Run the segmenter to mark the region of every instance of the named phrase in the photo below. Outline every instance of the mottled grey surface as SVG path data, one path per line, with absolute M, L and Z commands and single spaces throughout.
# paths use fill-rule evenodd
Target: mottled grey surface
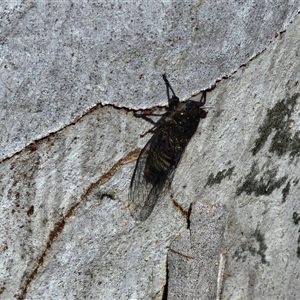
M 168 271 L 168 275 L 167 298 L 176 300 L 187 299 L 185 300 L 204 299 L 217 299 L 218 291 L 218 276 L 219 272 L 224 266 L 220 264 L 220 255 L 227 218 L 227 212 L 226 207 L 217 205 L 212 206 L 199 204 L 201 202 L 195 202 L 191 208 L 188 229 L 175 239 L 170 246 L 167 263 Z
M 1 68 L 0 108 L 2 157 L 12 156 L 0 162 L 0 248 L 0 299 L 162 299 L 167 281 L 167 254 L 173 240 L 186 231 L 187 221 L 184 215 L 191 203 L 197 201 L 208 206 L 227 206 L 228 216 L 220 255 L 222 268 L 217 277 L 219 299 L 299 299 L 300 259 L 299 229 L 300 224 L 299 155 L 300 144 L 299 107 L 300 89 L 299 36 L 300 26 L 299 5 L 297 1 L 252 2 L 248 5 L 236 2 L 164 2 L 127 3 L 71 2 L 22 1 L 0 5 Z M 200 122 L 198 130 L 188 146 L 176 171 L 170 193 L 156 205 L 152 214 L 145 222 L 136 223 L 129 213 L 127 197 L 129 183 L 138 153 L 149 137 L 140 138 L 139 134 L 150 128 L 150 124 L 136 117 L 125 108 L 144 107 L 166 103 L 165 89 L 160 75 L 166 71 L 179 97 L 186 98 L 211 85 L 227 74 L 230 78 L 220 80 L 207 97 L 208 117 Z M 208 240 L 209 231 L 204 231 L 198 243 Z M 285 33 L 274 35 L 285 28 Z M 115 104 L 102 107 L 101 103 Z
M 164 88 L 160 76 L 163 72 L 167 72 L 176 86 L 180 86 L 179 94 L 181 99 L 210 86 L 223 76 L 229 75 L 266 47 L 278 32 L 284 30 L 300 8 L 297 0 L 252 1 L 247 3 L 234 1 L 193 1 L 107 1 L 3 1 L 0 5 L 0 64 L 1 68 L 0 87 L 0 119 L 2 126 L 2 133 L 0 139 L 1 157 L 9 156 L 34 140 L 62 128 L 91 107 L 98 103 L 110 103 L 120 107 L 145 108 L 160 104 L 166 104 L 166 100 L 163 96 Z

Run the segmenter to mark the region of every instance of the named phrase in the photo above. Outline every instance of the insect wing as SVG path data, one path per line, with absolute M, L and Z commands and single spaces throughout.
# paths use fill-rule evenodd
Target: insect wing
M 190 99 L 185 102 L 180 102 L 165 75 L 162 75 L 167 88 L 168 106 L 167 111 L 149 132 L 153 133 L 153 135 L 141 152 L 136 164 L 130 186 L 129 197 L 130 204 L 129 208 L 133 217 L 137 220 L 143 221 L 147 219 L 153 210 L 159 198 L 163 196 L 170 185 L 173 178 L 175 169 L 180 161 L 182 154 L 191 138 L 197 129 L 200 119 L 206 117 L 207 112 L 201 108 L 206 103 L 206 92 L 202 93 L 200 102 Z M 146 120 L 150 120 L 145 117 Z
M 153 210 L 159 198 L 164 194 L 172 180 L 176 166 L 172 165 L 159 171 L 156 166 L 153 166 L 153 163 L 149 162 L 150 155 L 154 153 L 160 153 L 162 149 L 161 144 L 162 142 L 163 128 L 162 128 L 153 135 L 141 152 L 137 162 L 131 182 L 129 194 L 130 206 L 130 210 L 133 217 L 137 220 L 143 221 L 147 219 Z

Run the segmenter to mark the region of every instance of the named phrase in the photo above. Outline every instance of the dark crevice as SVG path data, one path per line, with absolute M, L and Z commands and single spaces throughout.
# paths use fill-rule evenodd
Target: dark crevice
M 192 210 L 192 203 L 191 203 L 188 210 L 187 219 L 187 229 L 190 229 L 191 220 L 190 219 L 191 214 Z
M 163 291 L 162 300 L 167 300 L 168 298 L 168 288 L 169 274 L 168 263 L 168 259 L 167 257 L 166 266 L 166 281 Z
M 189 215 L 189 209 L 188 211 L 183 208 L 175 199 L 174 195 L 172 194 L 171 193 L 171 198 L 174 205 L 180 212 L 184 217 L 188 219 Z

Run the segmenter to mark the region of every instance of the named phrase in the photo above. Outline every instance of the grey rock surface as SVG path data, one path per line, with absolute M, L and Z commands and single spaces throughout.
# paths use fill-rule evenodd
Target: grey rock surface
M 227 212 L 226 207 L 217 205 L 212 206 L 203 205 L 198 201 L 191 206 L 189 221 L 189 228 L 174 240 L 170 246 L 167 263 L 168 269 L 168 284 L 166 294 L 168 299 L 184 299 L 188 300 L 197 299 L 217 299 L 218 293 L 218 283 L 222 282 L 221 276 L 224 265 L 220 263 L 220 257 L 225 227 L 227 220 Z
M 279 31 L 283 31 L 299 10 L 298 0 L 282 0 L 241 2 L 235 1 L 174 1 L 110 1 L 106 2 L 96 1 L 20 1 L 3 1 L 0 5 L 0 65 L 2 70 L 0 79 L 0 96 L 1 100 L 0 117 L 2 132 L 0 139 L 1 157 L 7 157 L 20 150 L 31 142 L 58 130 L 75 120 L 96 104 L 113 104 L 119 107 L 146 108 L 167 103 L 161 95 L 165 92 L 159 76 L 165 72 L 172 75 L 172 82 L 181 87 L 180 98 L 185 98 L 212 85 L 224 76 L 228 76 L 264 49 Z
M 254 1 L 247 4 L 231 1 L 213 2 L 209 1 L 177 2 L 128 2 L 103 4 L 99 2 L 36 1 L 2 2 L 0 9 L 0 56 L 2 70 L 0 84 L 1 153 L 0 172 L 1 215 L 0 220 L 0 299 L 163 299 L 168 282 L 167 260 L 172 242 L 189 233 L 199 244 L 210 239 L 209 228 L 202 231 L 203 239 L 186 227 L 197 228 L 199 217 L 204 227 L 219 228 L 210 245 L 215 257 L 220 252 L 217 277 L 210 286 L 219 299 L 299 299 L 300 257 L 299 231 L 300 221 L 299 186 L 299 122 L 300 72 L 299 53 L 300 9 L 298 1 L 275 1 Z M 170 191 L 156 206 L 146 222 L 136 222 L 129 213 L 127 194 L 136 159 L 149 137 L 140 138 L 140 134 L 150 129 L 152 125 L 133 115 L 132 108 L 149 108 L 166 103 L 165 89 L 160 75 L 166 72 L 180 99 L 186 99 L 216 83 L 215 89 L 208 93 L 207 104 L 208 116 L 203 120 L 187 148 L 176 171 Z M 187 219 L 190 204 L 197 202 L 194 207 L 227 207 L 227 221 L 218 222 L 192 210 L 191 217 Z M 212 269 L 207 266 L 205 283 L 217 272 L 216 264 Z M 197 255 L 207 248 L 199 246 Z M 168 283 L 175 284 L 180 274 Z M 202 287 L 201 281 L 190 288 Z

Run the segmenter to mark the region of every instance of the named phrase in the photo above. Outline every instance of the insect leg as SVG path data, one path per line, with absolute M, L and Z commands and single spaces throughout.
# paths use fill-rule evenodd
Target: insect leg
M 143 137 L 149 133 L 154 133 L 154 128 L 152 128 L 150 129 L 145 132 L 141 134 L 140 133 L 140 137 Z
M 179 102 L 179 98 L 177 97 L 168 80 L 166 76 L 166 74 L 163 74 L 162 76 L 167 88 L 167 94 L 169 106 L 171 106 L 178 103 Z M 170 89 L 173 95 L 172 96 L 171 98 L 170 95 L 169 89 Z
M 154 133 L 154 131 L 158 123 L 154 121 L 150 118 L 147 116 L 161 116 L 159 117 L 163 116 L 159 114 L 142 114 L 134 113 L 134 116 L 140 118 L 142 118 L 147 121 L 154 125 L 155 126 L 145 132 L 139 135 L 141 136 L 139 137 L 143 137 L 149 133 Z
M 165 114 L 161 114 L 145 113 L 138 113 L 134 112 L 134 116 L 138 118 L 142 118 L 147 121 L 154 125 L 158 124 L 156 123 L 158 122 L 153 121 L 149 116 L 154 117 L 161 117 Z
M 142 118 L 147 121 L 154 125 L 156 125 L 156 122 L 154 121 L 146 115 L 144 114 L 142 114 L 134 113 L 134 116 L 138 118 Z
M 202 94 L 200 101 L 200 106 L 201 106 L 205 105 L 206 101 L 206 91 L 203 91 Z
M 162 76 L 164 81 L 165 81 L 166 86 L 167 88 L 167 92 L 168 100 L 169 100 L 171 99 L 169 93 L 169 89 L 170 89 L 173 95 L 171 96 L 174 97 L 174 96 L 177 97 L 168 80 L 166 76 L 166 74 L 163 74 Z

